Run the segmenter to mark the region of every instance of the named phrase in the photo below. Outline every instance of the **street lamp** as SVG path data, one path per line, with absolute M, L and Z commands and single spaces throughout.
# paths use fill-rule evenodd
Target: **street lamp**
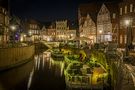
M 11 25 L 10 28 L 12 32 L 13 36 L 12 34 L 13 38 L 13 42 L 15 42 L 15 36 L 16 26 L 15 25 Z
M 24 34 L 23 37 L 23 41 L 26 41 L 26 34 Z
M 16 30 L 16 26 L 13 25 L 10 27 L 12 31 L 15 31 Z
M 125 20 L 125 24 L 127 29 L 125 33 L 126 33 L 126 40 L 125 53 L 127 57 L 128 55 L 129 47 L 128 49 L 129 42 L 128 44 L 129 34 L 128 36 L 129 32 L 129 28 L 131 24 L 131 20 L 130 19 L 126 19 L 128 20 Z
M 99 31 L 100 37 L 100 44 L 101 42 L 101 38 L 102 30 Z

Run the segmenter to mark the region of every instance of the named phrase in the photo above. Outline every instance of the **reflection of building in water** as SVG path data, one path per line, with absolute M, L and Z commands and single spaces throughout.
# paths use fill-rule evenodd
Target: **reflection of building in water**
M 16 89 L 16 85 L 18 85 L 22 82 L 27 78 L 29 78 L 29 75 L 33 68 L 34 64 L 34 62 L 32 61 L 29 62 L 19 67 L 17 67 L 13 69 L 6 71 L 2 73 L 0 73 L 0 90 L 14 90 L 15 87 Z M 1 89 L 2 86 L 3 89 Z

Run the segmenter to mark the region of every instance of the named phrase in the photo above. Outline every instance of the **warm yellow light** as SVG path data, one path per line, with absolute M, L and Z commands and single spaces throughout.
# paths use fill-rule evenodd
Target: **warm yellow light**
M 130 22 L 130 20 L 125 20 L 126 27 L 127 26 L 129 26 Z
M 10 25 L 11 30 L 15 31 L 16 30 L 16 26 L 12 25 L 11 27 Z
M 20 39 L 21 43 L 23 41 L 23 37 L 21 37 Z
M 100 30 L 99 33 L 102 33 L 102 30 Z
M 32 35 L 32 33 L 33 32 L 29 31 L 29 35 Z

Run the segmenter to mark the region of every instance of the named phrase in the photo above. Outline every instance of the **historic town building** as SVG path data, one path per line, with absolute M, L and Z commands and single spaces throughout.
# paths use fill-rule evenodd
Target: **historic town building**
M 61 41 L 61 40 L 65 40 L 67 38 L 66 35 L 66 31 L 69 30 L 68 24 L 67 20 L 64 20 L 60 21 L 56 21 L 56 40 Z
M 4 44 L 8 42 L 9 40 L 9 17 L 8 13 L 6 9 L 2 7 L 0 7 L 0 44 Z
M 41 33 L 40 24 L 36 21 L 32 19 L 30 20 L 28 20 L 25 25 L 27 26 L 25 26 L 26 28 L 29 39 L 28 37 L 28 41 L 34 41 L 32 42 L 39 41 L 41 39 L 41 35 L 40 37 Z
M 44 27 L 42 28 L 43 34 L 43 40 L 48 41 L 58 41 L 73 40 L 76 36 L 76 32 L 75 28 L 72 27 L 72 24 L 70 27 L 71 22 L 70 24 L 67 20 L 61 20 L 63 21 L 58 21 L 50 23 L 49 24 L 46 28 Z
M 95 23 L 92 19 L 88 13 L 84 21 L 84 22 L 81 27 L 82 31 L 80 33 L 80 37 L 85 37 L 89 39 L 92 43 L 95 42 L 96 42 L 96 27 Z
M 60 41 L 67 40 L 75 38 L 76 34 L 76 30 L 70 29 L 69 26 L 69 22 L 67 20 L 64 20 L 60 21 L 56 21 L 56 41 Z
M 47 30 L 45 26 L 46 25 L 43 25 L 41 31 L 41 40 L 46 40 Z
M 79 24 L 80 36 L 83 34 L 86 34 L 82 36 L 84 36 L 91 39 L 93 43 L 98 43 L 111 41 L 118 42 L 118 34 L 117 36 L 118 29 L 117 31 L 118 27 L 118 3 L 92 3 L 88 4 L 83 4 L 79 6 L 80 13 L 78 13 Z M 90 30 L 89 35 L 86 33 L 89 26 L 90 29 L 88 30 Z M 90 21 L 91 21 L 91 25 L 90 26 Z M 115 7 L 116 9 L 113 8 Z M 86 23 L 88 23 L 89 21 L 89 24 Z M 87 30 L 86 28 L 87 25 Z
M 112 41 L 112 25 L 111 21 L 110 12 L 109 11 L 105 5 L 104 3 L 101 7 L 101 8 L 97 16 L 97 42 L 103 42 Z
M 123 47 L 127 44 L 128 44 L 128 46 L 135 43 L 135 0 L 123 0 L 123 2 L 119 3 L 119 19 L 120 17 L 119 24 L 119 44 L 122 48 Z

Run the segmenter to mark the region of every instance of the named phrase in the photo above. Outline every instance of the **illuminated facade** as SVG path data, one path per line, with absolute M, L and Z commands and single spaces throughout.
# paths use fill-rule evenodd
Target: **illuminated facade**
M 80 28 L 81 28 L 80 37 L 85 37 L 90 39 L 91 43 L 95 43 L 96 41 L 96 27 L 95 23 L 91 18 L 89 14 L 88 13 L 84 21 L 84 22 Z
M 41 30 L 42 31 L 41 34 L 41 40 L 47 40 L 47 30 L 45 26 L 43 26 Z
M 4 44 L 9 41 L 9 27 L 8 29 L 9 23 L 9 19 L 8 12 L 6 11 L 7 10 L 1 7 L 0 8 L 0 44 Z
M 81 35 L 79 36 L 84 36 L 93 40 L 93 43 L 98 43 L 110 41 L 118 42 L 118 27 L 119 29 L 118 24 L 118 3 L 103 3 L 105 4 L 99 3 L 92 3 L 88 4 L 81 4 L 79 7 L 78 15 L 79 29 Z M 88 28 L 90 28 L 89 35 L 87 33 Z M 115 6 L 115 10 L 114 8 Z M 85 35 L 82 35 L 83 34 Z
M 76 36 L 76 30 L 73 28 L 69 28 L 69 26 L 67 20 L 63 21 L 56 21 L 54 24 L 54 22 L 50 24 L 49 25 L 46 29 L 45 27 L 46 31 L 45 29 L 44 31 L 42 27 L 42 31 L 44 32 L 43 35 L 43 40 L 48 41 L 62 41 L 74 39 Z
M 65 40 L 67 38 L 66 35 L 66 31 L 69 29 L 68 26 L 67 20 L 62 20 L 64 21 L 56 21 L 56 40 L 61 41 L 61 40 Z
M 66 31 L 66 40 L 73 40 L 76 36 L 76 30 L 74 30 L 70 29 Z
M 110 13 L 106 6 L 104 5 L 106 4 L 103 4 L 97 16 L 97 42 L 103 42 L 112 41 L 112 25 L 111 20 Z
M 120 17 L 119 25 L 120 29 L 119 30 L 119 45 L 122 47 L 124 47 L 126 43 L 130 44 L 132 44 L 130 43 L 135 44 L 135 1 L 133 0 L 122 0 L 124 1 L 120 3 L 119 6 L 119 19 Z M 130 20 L 130 25 L 126 26 L 125 21 L 126 20 Z M 128 36 L 128 42 L 127 39 L 127 34 Z M 128 28 L 130 29 L 127 29 Z M 128 35 L 129 34 L 131 35 Z
M 29 20 L 26 25 L 27 32 L 29 37 L 28 40 L 29 41 L 34 41 L 32 42 L 37 41 L 41 40 L 41 30 L 39 24 L 39 23 L 34 20 Z
M 48 28 L 47 31 L 46 37 L 47 35 L 46 40 L 49 41 L 55 41 L 56 39 L 56 29 L 54 28 Z

